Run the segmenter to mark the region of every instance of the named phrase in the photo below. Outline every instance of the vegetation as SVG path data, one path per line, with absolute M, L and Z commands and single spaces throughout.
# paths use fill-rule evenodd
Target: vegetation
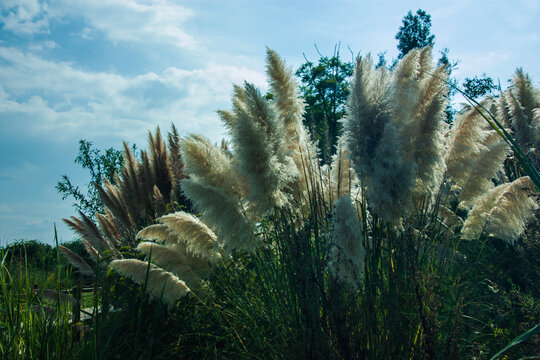
M 431 16 L 419 8 L 414 16 L 411 11 L 403 18 L 401 27 L 395 37 L 398 42 L 397 48 L 400 52 L 397 58 L 401 59 L 413 49 L 423 48 L 427 46 L 432 46 L 434 43 L 435 36 L 431 34 Z
M 390 72 L 384 66 L 376 69 L 370 57 L 358 58 L 342 136 L 330 165 L 322 165 L 302 121 L 302 103 L 294 79 L 276 53 L 269 51 L 267 61 L 272 99 L 262 95 L 250 84 L 234 89 L 232 111 L 219 111 L 230 133 L 231 145 L 216 146 L 199 134 L 177 140 L 184 175 L 179 186 L 191 202 L 197 216 L 186 208 L 156 207 L 157 201 L 140 202 L 138 211 L 128 200 L 137 198 L 138 187 L 129 186 L 144 173 L 145 161 L 127 161 L 116 184 L 101 192 L 109 219 L 98 226 L 82 215 L 69 221 L 92 256 L 81 261 L 59 248 L 79 271 L 96 285 L 92 293 L 96 309 L 86 323 L 93 331 L 73 347 L 73 356 L 84 358 L 142 358 L 324 358 L 409 359 L 468 358 L 487 359 L 518 338 L 504 353 L 517 358 L 538 353 L 538 283 L 539 275 L 537 229 L 538 196 L 532 181 L 522 175 L 507 183 L 503 165 L 510 148 L 474 108 L 461 113 L 451 130 L 445 124 L 445 69 L 431 65 L 430 49 L 413 50 Z M 515 133 L 536 128 L 517 126 L 518 115 L 500 99 L 485 99 L 483 106 L 515 128 Z M 159 133 L 151 136 L 148 168 L 171 169 Z M 530 80 L 518 70 L 514 87 L 503 98 L 527 99 L 536 97 L 536 89 L 521 82 Z M 128 222 L 133 214 L 154 214 L 156 221 Z M 415 105 L 404 108 L 399 100 L 406 96 Z M 107 225 L 117 223 L 121 237 Z
M 487 94 L 490 95 L 495 95 L 494 91 L 500 91 L 499 87 L 495 85 L 492 79 L 484 75 L 479 79 L 476 75 L 473 79 L 467 77 L 463 83 L 463 91 L 469 96 L 474 99 L 479 98 Z
M 87 190 L 86 195 L 81 191 L 78 186 L 73 185 L 67 174 L 62 176 L 62 180 L 57 183 L 56 188 L 61 195 L 63 200 L 67 198 L 71 197 L 76 201 L 73 205 L 77 210 L 82 212 L 92 218 L 97 212 L 103 212 L 103 205 L 99 197 L 97 189 L 105 180 L 115 184 L 115 174 L 119 172 L 124 163 L 122 152 L 111 147 L 105 150 L 103 155 L 99 149 L 92 148 L 92 142 L 84 139 L 79 140 L 79 151 L 78 155 L 75 159 L 75 163 L 79 164 L 90 172 L 90 182 L 86 184 Z
M 320 56 L 317 64 L 308 60 L 298 68 L 295 74 L 301 83 L 300 87 L 301 95 L 305 102 L 305 109 L 303 117 L 303 122 L 321 154 L 320 158 L 323 164 L 331 164 L 331 157 L 337 152 L 337 140 L 342 130 L 341 121 L 346 113 L 346 103 L 350 93 L 349 84 L 353 73 L 354 63 L 343 61 L 340 52 L 340 44 L 335 46 L 332 57 L 322 55 L 316 48 Z M 379 53 L 376 68 L 385 67 L 391 69 L 397 65 L 398 60 L 403 58 L 408 52 L 412 50 L 434 45 L 435 36 L 431 34 L 431 16 L 419 8 L 414 16 L 411 11 L 402 19 L 402 25 L 396 35 L 397 47 L 399 51 L 398 58 L 388 65 L 385 56 L 386 52 Z M 454 120 L 457 110 L 451 101 L 455 95 L 458 82 L 451 74 L 458 66 L 458 61 L 453 61 L 448 57 L 449 49 L 445 47 L 440 53 L 440 57 L 437 64 L 446 68 L 448 81 L 451 85 L 446 94 L 447 98 L 445 111 L 447 123 L 451 124 Z M 462 84 L 462 88 L 465 95 L 478 100 L 486 96 L 498 95 L 501 89 L 493 83 L 493 79 L 484 74 L 480 77 L 466 78 Z
M 308 61 L 300 66 L 296 73 L 303 85 L 300 88 L 306 104 L 304 116 L 304 123 L 319 146 L 324 163 L 329 164 L 337 146 L 337 139 L 341 131 L 341 124 L 339 120 L 345 116 L 345 104 L 350 91 L 348 85 L 350 78 L 353 74 L 353 64 L 349 62 L 343 62 L 340 56 L 339 47 L 336 46 L 333 57 L 326 57 L 321 55 L 317 64 Z
M 332 157 L 322 160 L 304 122 L 305 104 L 292 72 L 272 49 L 266 53 L 270 96 L 265 96 L 251 83 L 233 87 L 232 109 L 218 111 L 231 141 L 217 145 L 198 133 L 181 138 L 173 126 L 164 142 L 159 129 L 149 135 L 149 149 L 136 157 L 125 144 L 123 165 L 111 179 L 94 184 L 102 211 L 90 216 L 82 212 L 66 221 L 80 238 L 79 248 L 60 245 L 33 250 L 33 244 L 16 244 L 2 251 L 0 309 L 0 351 L 3 358 L 158 359 L 458 359 L 535 358 L 540 351 L 540 293 L 538 168 L 535 163 L 540 136 L 540 93 L 521 69 L 517 70 L 511 87 L 498 97 L 487 97 L 458 113 L 452 128 L 445 122 L 449 88 L 447 68 L 432 61 L 431 46 L 410 49 L 392 68 L 376 66 L 369 55 L 357 59 Z M 31 270 L 34 253 L 43 256 L 42 266 L 51 274 L 36 282 Z M 304 68 L 306 77 L 314 75 L 315 66 Z M 339 66 L 339 57 L 328 63 Z M 312 78 L 314 86 L 322 77 Z

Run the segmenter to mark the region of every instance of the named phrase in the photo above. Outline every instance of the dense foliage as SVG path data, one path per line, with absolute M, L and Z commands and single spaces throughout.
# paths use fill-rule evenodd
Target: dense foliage
M 357 57 L 351 82 L 342 88 L 326 76 L 332 69 L 345 77 L 348 68 L 337 58 L 324 59 L 322 67 L 309 64 L 299 72 L 314 88 L 298 87 L 292 72 L 272 49 L 266 53 L 270 96 L 265 96 L 253 85 L 234 86 L 231 109 L 218 111 L 231 141 L 218 145 L 198 133 L 180 137 L 173 126 L 165 142 L 159 129 L 149 135 L 149 149 L 137 157 L 125 144 L 123 165 L 113 179 L 95 185 L 102 209 L 91 217 L 82 212 L 66 221 L 80 238 L 79 247 L 36 248 L 17 244 L 2 253 L 0 309 L 0 353 L 4 358 L 157 359 L 490 359 L 501 350 L 511 358 L 534 358 L 540 351 L 540 296 L 537 285 L 540 278 L 538 173 L 535 167 L 540 136 L 540 94 L 524 71 L 518 68 L 510 87 L 497 98 L 488 97 L 457 114 L 453 127 L 445 123 L 449 88 L 447 67 L 434 64 L 430 47 L 410 49 L 394 67 L 376 66 L 370 56 Z M 308 106 L 315 110 L 318 96 L 343 97 L 348 92 L 346 105 L 339 109 L 343 127 L 334 140 L 335 154 L 322 160 L 304 122 L 305 92 L 318 91 Z M 36 283 L 29 260 L 38 255 L 57 262 L 52 274 Z M 13 277 L 13 260 L 21 277 Z M 74 268 L 60 266 L 66 260 Z
M 398 56 L 401 60 L 410 50 L 417 48 L 422 48 L 433 45 L 434 43 L 435 36 L 431 34 L 431 16 L 419 8 L 414 16 L 410 10 L 408 13 L 402 20 L 402 24 L 400 27 L 398 32 L 395 37 L 398 42 L 397 48 L 401 52 Z
M 341 125 L 339 121 L 345 114 L 345 104 L 350 92 L 348 86 L 349 80 L 353 73 L 353 63 L 342 61 L 338 48 L 335 53 L 332 57 L 321 56 L 316 64 L 308 61 L 300 66 L 296 72 L 302 84 L 300 88 L 306 104 L 304 122 L 314 139 L 318 144 L 321 151 L 323 162 L 329 164 L 337 146 L 337 139 L 341 131 Z
M 128 231 L 116 238 L 109 226 L 115 218 L 112 214 L 133 213 L 131 182 L 138 177 L 134 161 L 123 169 L 117 185 L 109 185 L 103 196 L 116 196 L 118 201 L 108 201 L 109 217 L 98 227 L 85 217 L 70 219 L 92 256 L 82 263 L 74 257 L 69 260 L 80 270 L 94 268 L 96 311 L 87 322 L 95 332 L 80 344 L 78 357 L 213 358 L 457 359 L 466 358 L 487 359 L 519 335 L 532 328 L 521 343 L 505 351 L 513 357 L 536 354 L 539 340 L 533 336 L 539 319 L 538 291 L 535 287 L 539 274 L 537 230 L 538 202 L 533 182 L 525 176 L 506 183 L 503 164 L 509 148 L 474 108 L 461 114 L 451 131 L 444 125 L 445 83 L 434 77 L 408 76 L 410 69 L 430 67 L 429 49 L 413 50 L 390 74 L 383 66 L 376 70 L 370 57 L 358 59 L 345 122 L 345 138 L 338 140 L 338 150 L 330 165 L 322 165 L 302 123 L 302 102 L 298 100 L 298 90 L 290 72 L 273 51 L 267 55 L 272 99 L 262 95 L 250 84 L 234 89 L 232 111 L 219 111 L 231 134 L 231 145 L 216 146 L 199 134 L 186 137 L 178 141 L 185 176 L 179 184 L 199 216 L 183 211 L 172 213 L 150 201 L 146 205 L 158 219 L 151 225 L 116 218 Z M 483 103 L 517 133 L 534 128 L 520 126 L 520 121 L 535 122 L 520 115 L 523 107 L 495 106 L 505 100 L 535 98 L 536 90 L 523 83 L 531 80 L 518 71 L 513 86 L 501 100 L 488 99 Z M 170 168 L 154 148 L 150 167 Z M 398 95 L 417 102 L 412 108 L 401 109 Z M 161 142 L 151 135 L 150 148 Z M 537 139 L 534 133 L 517 138 Z M 450 141 L 442 146 L 443 132 Z M 100 264 L 110 264 L 107 274 Z M 412 173 L 405 168 L 415 162 Z M 384 122 L 370 125 L 373 118 Z M 434 68 L 444 75 L 445 68 Z M 137 241 L 125 234 L 136 234 Z
M 90 181 L 85 185 L 87 189 L 86 195 L 78 186 L 72 184 L 70 178 L 66 175 L 62 175 L 62 180 L 57 183 L 56 189 L 62 196 L 62 200 L 72 197 L 75 201 L 74 208 L 92 218 L 96 212 L 103 212 L 103 205 L 99 196 L 97 187 L 102 185 L 105 180 L 115 184 L 115 174 L 119 172 L 124 163 L 122 152 L 111 147 L 107 149 L 103 153 L 98 149 L 92 147 L 92 142 L 82 138 L 79 142 L 79 152 L 74 162 L 81 165 L 83 169 L 87 169 L 90 176 Z

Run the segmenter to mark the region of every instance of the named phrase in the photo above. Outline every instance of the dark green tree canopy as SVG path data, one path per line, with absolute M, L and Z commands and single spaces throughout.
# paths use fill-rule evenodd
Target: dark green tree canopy
M 422 48 L 429 45 L 433 45 L 434 43 L 435 36 L 430 33 L 431 25 L 431 16 L 419 8 L 414 16 L 410 10 L 401 22 L 403 23 L 395 37 L 398 41 L 397 47 L 400 52 L 399 56 L 400 60 L 404 56 L 411 50 L 415 48 Z
M 338 120 L 345 115 L 345 105 L 349 92 L 348 81 L 353 73 L 353 64 L 349 62 L 343 62 L 340 57 L 337 47 L 333 57 L 320 56 L 318 64 L 308 61 L 300 66 L 296 73 L 301 82 L 300 90 L 306 103 L 304 122 L 317 141 L 325 162 L 329 162 L 330 157 L 334 152 L 341 126 Z
M 498 90 L 499 88 L 493 81 L 491 77 L 487 77 L 484 73 L 481 78 L 474 76 L 474 78 L 466 78 L 463 84 L 463 88 L 465 93 L 472 98 L 475 99 L 485 95 L 494 94 L 494 91 Z

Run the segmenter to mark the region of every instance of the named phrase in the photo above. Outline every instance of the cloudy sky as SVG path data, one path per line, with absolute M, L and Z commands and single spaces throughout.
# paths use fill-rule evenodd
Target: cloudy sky
M 447 47 L 451 59 L 460 60 L 455 74 L 459 80 L 484 73 L 500 81 L 503 89 L 517 66 L 522 66 L 530 74 L 535 85 L 539 87 L 540 3 L 536 0 L 497 1 L 465 0 L 448 1 L 320 0 L 226 0 L 145 1 L 135 0 L 0 0 L 0 244 L 17 239 L 33 239 L 53 243 L 53 223 L 58 225 L 60 241 L 70 241 L 73 236 L 60 220 L 74 214 L 70 200 L 62 201 L 54 187 L 63 173 L 68 175 L 76 185 L 84 185 L 88 180 L 87 174 L 74 163 L 79 139 L 85 138 L 101 149 L 112 147 L 120 149 L 123 140 L 145 147 L 147 132 L 159 125 L 164 131 L 173 122 L 182 133 L 199 132 L 217 141 L 225 134 L 214 111 L 228 107 L 232 84 L 248 80 L 264 90 L 266 86 L 264 71 L 265 46 L 273 48 L 295 69 L 304 61 L 303 53 L 310 60 L 317 60 L 316 44 L 322 53 L 331 55 L 336 43 L 341 42 L 342 55 L 348 58 L 350 49 L 355 53 L 378 53 L 386 50 L 388 60 L 397 55 L 395 35 L 406 12 L 422 8 L 432 16 L 432 32 L 436 37 L 435 52 Z

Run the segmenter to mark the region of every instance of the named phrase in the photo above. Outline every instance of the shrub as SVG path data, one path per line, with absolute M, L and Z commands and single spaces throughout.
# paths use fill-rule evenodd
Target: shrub
M 454 128 L 444 123 L 446 104 L 445 68 L 432 66 L 430 47 L 411 50 L 392 71 L 382 67 L 375 69 L 369 56 L 358 58 L 342 134 L 331 165 L 320 166 L 316 148 L 302 124 L 303 105 L 292 74 L 275 52 L 267 50 L 267 70 L 272 98 L 262 96 L 253 85 L 235 86 L 231 111 L 219 111 L 231 138 L 231 149 L 215 145 L 201 135 L 191 135 L 178 141 L 186 176 L 180 186 L 199 216 L 181 212 L 161 217 L 156 225 L 133 222 L 139 200 L 130 205 L 127 200 L 148 199 L 148 190 L 132 198 L 121 192 L 122 187 L 134 188 L 131 164 L 123 172 L 119 187 L 108 186 L 104 195 L 111 210 L 99 228 L 85 217 L 71 221 L 97 262 L 102 259 L 122 275 L 105 279 L 124 282 L 124 276 L 143 285 L 153 298 L 166 302 L 178 320 L 167 319 L 178 332 L 175 348 L 188 358 L 353 358 L 388 359 L 485 358 L 537 321 L 535 301 L 516 287 L 502 265 L 501 254 L 517 245 L 538 207 L 538 192 L 529 176 L 506 181 L 502 164 L 511 149 L 472 107 L 459 115 Z M 482 105 L 499 117 L 506 117 L 505 97 L 485 99 Z M 114 221 L 132 225 L 121 242 L 111 229 Z M 144 301 L 140 299 L 135 339 L 144 331 L 155 336 L 156 327 L 139 327 Z M 136 238 L 144 239 L 136 254 L 121 253 L 119 243 L 134 245 Z M 524 343 L 510 350 L 517 355 L 534 353 L 534 344 Z M 154 340 L 171 344 L 170 331 Z M 146 226 L 135 238 L 136 226 Z M 119 296 L 129 303 L 130 293 Z M 133 349 L 134 356 L 140 356 L 142 350 Z M 125 259 L 137 256 L 148 260 Z

